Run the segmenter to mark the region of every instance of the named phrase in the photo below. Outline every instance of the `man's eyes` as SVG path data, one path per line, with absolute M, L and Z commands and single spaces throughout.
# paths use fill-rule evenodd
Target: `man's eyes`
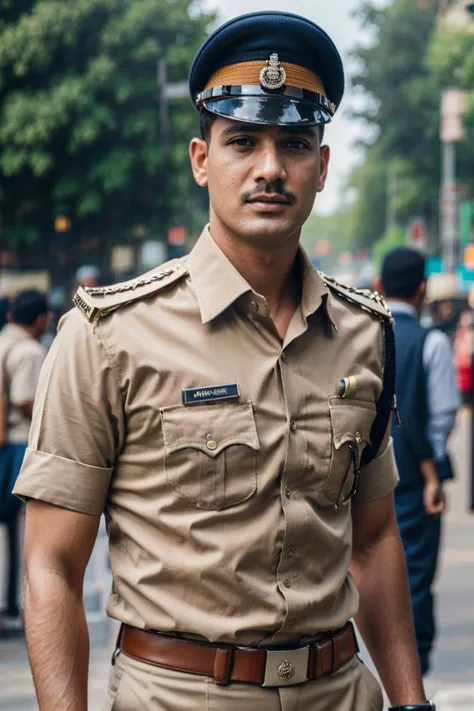
M 245 137 L 240 137 L 233 139 L 230 143 L 232 144 L 230 145 L 235 145 L 241 147 L 245 147 L 254 145 L 254 141 L 252 141 L 252 139 Z
M 283 148 L 287 148 L 291 150 L 295 150 L 299 151 L 304 150 L 311 150 L 311 147 L 308 142 L 301 139 L 292 138 L 282 141 L 281 145 Z M 256 145 L 256 143 L 254 139 L 247 137 L 238 137 L 230 140 L 230 145 L 234 145 L 240 147 L 252 147 Z
M 298 139 L 291 139 L 286 142 L 286 145 L 290 148 L 295 150 L 299 150 L 310 149 L 310 148 L 309 144 L 305 141 Z

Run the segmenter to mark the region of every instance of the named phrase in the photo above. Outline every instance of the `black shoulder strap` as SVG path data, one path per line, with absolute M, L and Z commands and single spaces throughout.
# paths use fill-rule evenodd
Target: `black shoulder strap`
M 365 449 L 362 455 L 361 462 L 361 466 L 365 466 L 375 459 L 378 453 L 386 432 L 390 419 L 391 413 L 394 407 L 395 397 L 395 377 L 396 373 L 395 354 L 395 336 L 393 326 L 391 322 L 387 320 L 383 320 L 383 324 L 385 351 L 385 359 L 383 377 L 383 387 L 382 392 L 377 402 L 376 407 L 377 414 L 371 429 L 371 443 Z

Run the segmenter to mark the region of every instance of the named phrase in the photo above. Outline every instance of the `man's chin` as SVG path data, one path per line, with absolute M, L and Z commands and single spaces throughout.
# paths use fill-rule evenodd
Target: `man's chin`
M 278 240 L 296 233 L 301 229 L 301 225 L 297 224 L 290 220 L 284 218 L 280 215 L 270 213 L 259 216 L 251 220 L 242 220 L 237 227 L 236 232 L 241 235 L 244 239 L 251 240 L 251 239 L 259 242 L 271 240 Z

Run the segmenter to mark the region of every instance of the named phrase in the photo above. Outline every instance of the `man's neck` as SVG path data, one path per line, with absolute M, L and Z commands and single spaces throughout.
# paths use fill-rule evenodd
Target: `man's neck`
M 417 316 L 419 316 L 419 310 L 413 301 L 409 300 L 393 298 L 387 297 L 386 300 L 388 305 L 391 310 L 395 311 L 399 310 L 401 312 L 411 312 Z
M 270 316 L 277 315 L 281 309 L 291 305 L 295 310 L 301 297 L 301 288 L 299 284 L 299 275 L 295 262 L 298 251 L 298 236 L 290 237 L 282 246 L 269 248 L 242 242 L 215 225 L 211 222 L 210 231 L 213 239 L 228 259 L 244 278 L 256 293 L 264 297 L 268 304 Z

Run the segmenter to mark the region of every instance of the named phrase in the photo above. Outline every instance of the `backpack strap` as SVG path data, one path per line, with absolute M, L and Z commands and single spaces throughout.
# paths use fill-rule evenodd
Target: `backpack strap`
M 376 417 L 371 429 L 371 442 L 365 449 L 362 455 L 361 462 L 361 467 L 365 466 L 376 458 L 388 427 L 392 411 L 396 413 L 398 425 L 401 425 L 396 407 L 395 384 L 396 367 L 395 354 L 395 338 L 394 329 L 391 321 L 383 319 L 384 347 L 385 352 L 384 359 L 383 382 L 383 388 L 380 396 L 376 404 Z

